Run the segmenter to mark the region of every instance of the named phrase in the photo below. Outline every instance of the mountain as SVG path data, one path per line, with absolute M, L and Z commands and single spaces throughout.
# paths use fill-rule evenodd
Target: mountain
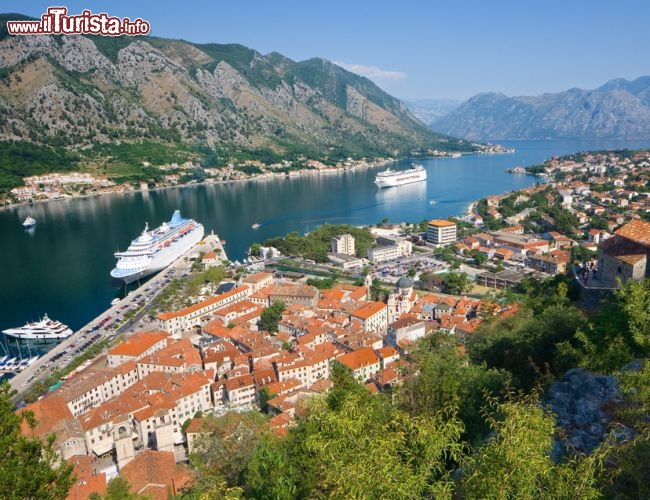
M 431 124 L 451 112 L 461 104 L 461 101 L 449 99 L 432 99 L 414 98 L 412 99 L 402 99 L 402 101 L 411 112 L 424 123 Z
M 435 149 L 444 150 L 469 150 L 470 144 L 434 133 L 413 116 L 399 100 L 387 94 L 368 79 L 352 73 L 326 60 L 317 58 L 296 62 L 278 53 L 263 54 L 241 45 L 202 44 L 150 37 L 54 36 L 9 36 L 6 31 L 6 20 L 19 18 L 18 14 L 3 14 L 0 18 L 0 91 L 0 140 L 27 141 L 35 147 L 42 146 L 60 148 L 78 153 L 82 162 L 105 164 L 105 157 L 116 157 L 130 144 L 159 157 L 182 159 L 195 154 L 207 163 L 221 164 L 232 158 L 249 158 L 272 162 L 280 158 L 304 155 L 320 159 L 336 159 L 349 156 L 403 155 Z
M 621 79 L 612 80 L 595 90 L 572 89 L 562 92 L 535 96 L 509 97 L 499 93 L 487 93 L 476 95 L 463 103 L 450 113 L 434 122 L 432 128 L 447 134 L 472 140 L 484 140 L 566 138 L 617 138 L 626 139 L 647 138 L 650 134 L 650 77 L 642 77 L 632 81 Z

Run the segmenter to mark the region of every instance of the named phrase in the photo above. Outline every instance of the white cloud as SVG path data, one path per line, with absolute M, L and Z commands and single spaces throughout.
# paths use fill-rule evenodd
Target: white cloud
M 336 64 L 347 70 L 370 79 L 376 82 L 392 82 L 405 80 L 407 77 L 406 73 L 400 71 L 384 70 L 376 66 L 371 66 L 356 64 L 351 64 L 340 62 L 333 62 Z

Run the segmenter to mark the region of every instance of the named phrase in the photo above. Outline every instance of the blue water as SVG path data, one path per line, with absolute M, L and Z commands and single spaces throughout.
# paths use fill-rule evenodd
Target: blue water
M 207 232 L 214 231 L 227 241 L 226 250 L 232 260 L 242 258 L 251 243 L 295 231 L 304 233 L 324 223 L 375 224 L 386 217 L 395 222 L 418 222 L 425 219 L 462 214 L 469 203 L 484 196 L 522 188 L 538 181 L 534 176 L 505 174 L 507 168 L 537 164 L 550 157 L 584 150 L 650 147 L 650 138 L 646 141 L 517 141 L 503 143 L 518 149 L 514 154 L 464 156 L 456 159 L 429 159 L 420 161 L 428 171 L 428 182 L 381 190 L 375 188 L 373 181 L 379 167 L 338 175 L 315 175 L 218 185 L 203 185 L 38 204 L 0 211 L 0 250 L 2 269 L 0 276 L 0 330 L 37 319 L 44 313 L 77 329 L 106 309 L 119 292 L 110 281 L 109 272 L 116 262 L 112 254 L 118 249 L 124 249 L 143 228 L 146 220 L 153 227 L 170 218 L 175 208 L 181 209 L 184 216 L 196 219 L 204 224 Z M 27 215 L 33 215 L 39 222 L 34 232 L 25 232 L 20 225 Z M 256 231 L 250 227 L 254 222 L 262 225 Z M 405 168 L 410 161 L 400 162 Z

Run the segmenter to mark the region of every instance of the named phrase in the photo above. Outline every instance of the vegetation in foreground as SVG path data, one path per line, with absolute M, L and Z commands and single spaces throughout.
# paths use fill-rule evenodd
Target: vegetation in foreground
M 528 281 L 519 290 L 520 312 L 512 317 L 491 319 L 467 342 L 467 353 L 460 349 L 452 337 L 436 333 L 422 340 L 412 355 L 412 364 L 402 385 L 374 396 L 339 364 L 333 363 L 334 388 L 326 396 L 316 397 L 283 437 L 269 431 L 266 417 L 256 412 L 205 419 L 213 430 L 190 458 L 198 476 L 192 491 L 183 494 L 187 498 L 528 498 L 645 498 L 650 488 L 645 473 L 650 465 L 650 389 L 650 365 L 646 363 L 650 347 L 650 281 L 628 283 L 593 316 L 586 316 L 571 299 L 571 289 L 561 276 L 541 282 Z M 556 426 L 555 416 L 542 402 L 546 387 L 575 365 L 618 376 L 623 393 L 621 404 L 611 407 L 618 430 L 627 429 L 605 439 L 597 449 L 589 454 L 567 448 L 562 456 L 556 453 L 562 434 Z M 0 441 L 2 457 L 14 444 L 18 422 L 9 410 L 4 420 L 13 439 Z M 27 458 L 30 463 L 43 456 L 40 452 Z M 43 474 L 34 476 L 45 482 Z

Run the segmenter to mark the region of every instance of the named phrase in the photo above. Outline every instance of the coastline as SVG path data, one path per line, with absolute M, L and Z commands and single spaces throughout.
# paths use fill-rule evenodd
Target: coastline
M 305 175 L 339 175 L 358 170 L 372 168 L 382 168 L 389 164 L 398 162 L 404 160 L 405 158 L 399 159 L 391 159 L 376 163 L 366 163 L 352 167 L 332 167 L 325 169 L 309 169 L 278 173 L 270 172 L 249 177 L 224 180 L 215 180 L 211 178 L 201 181 L 194 181 L 153 187 L 145 190 L 141 189 L 137 189 L 131 185 L 131 189 L 117 189 L 109 191 L 94 192 L 87 194 L 65 195 L 57 198 L 45 199 L 37 199 L 29 201 L 0 205 L 0 211 L 10 210 L 22 207 L 38 204 L 45 204 L 72 200 L 85 199 L 95 197 L 134 193 L 140 193 L 207 184 L 232 184 L 251 181 L 259 182 L 274 179 L 288 179 L 294 177 L 299 177 Z

